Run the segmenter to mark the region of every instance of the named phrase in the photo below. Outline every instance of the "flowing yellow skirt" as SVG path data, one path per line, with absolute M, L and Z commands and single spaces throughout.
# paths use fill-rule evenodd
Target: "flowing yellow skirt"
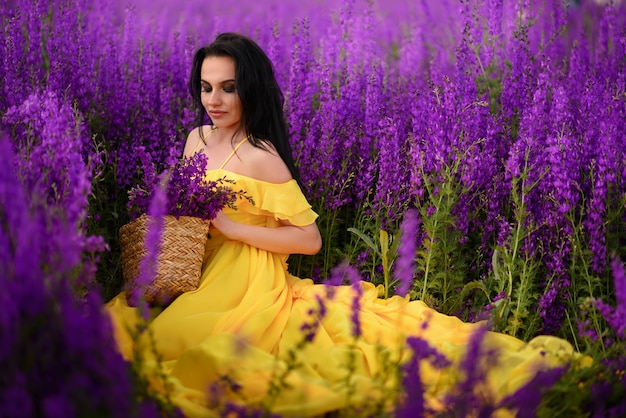
M 464 322 L 455 317 L 441 314 L 422 303 L 397 296 L 386 299 L 379 298 L 380 290 L 370 283 L 362 282 L 359 289 L 349 286 L 328 287 L 295 277 L 286 272 L 285 258 L 238 242 L 226 241 L 218 246 L 206 263 L 201 283 L 197 290 L 183 294 L 165 309 L 152 312 L 153 318 L 144 322 L 138 309 L 129 307 L 123 292 L 107 304 L 120 350 L 127 359 L 140 358 L 144 369 L 156 389 L 167 395 L 189 417 L 217 417 L 229 403 L 255 408 L 264 408 L 282 416 L 309 417 L 349 407 L 364 408 L 377 403 L 393 409 L 394 394 L 398 395 L 398 368 L 413 355 L 406 343 L 407 336 L 419 336 L 451 361 L 451 366 L 440 369 L 424 361 L 420 369 L 426 403 L 432 408 L 437 408 L 461 376 L 459 366 L 471 339 L 482 325 Z M 539 337 L 528 343 L 503 334 L 486 332 L 482 340 L 481 351 L 494 353 L 477 360 L 483 362 L 488 371 L 480 389 L 486 399 L 500 400 L 528 382 L 538 371 L 563 364 L 571 358 L 574 349 L 566 341 L 553 337 Z M 148 324 L 139 337 L 135 331 Z

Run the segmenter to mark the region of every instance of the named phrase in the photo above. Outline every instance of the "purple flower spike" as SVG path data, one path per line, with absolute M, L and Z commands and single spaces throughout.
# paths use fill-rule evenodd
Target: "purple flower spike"
M 159 188 L 163 177 L 168 176 L 166 187 L 166 199 L 164 199 L 164 214 L 177 217 L 184 216 L 197 217 L 206 220 L 212 219 L 226 206 L 233 207 L 238 198 L 244 198 L 253 203 L 252 199 L 241 190 L 237 191 L 232 189 L 233 181 L 223 177 L 214 181 L 205 179 L 206 166 L 208 160 L 205 154 L 199 153 L 179 161 L 168 158 L 169 169 L 157 174 L 154 164 L 145 150 L 139 148 L 138 152 L 144 177 L 143 182 L 130 190 L 128 203 L 132 220 L 145 213 L 153 200 L 154 195 Z
M 405 213 L 403 221 L 400 228 L 400 238 L 401 242 L 398 251 L 398 257 L 396 262 L 395 275 L 400 284 L 397 289 L 397 294 L 404 296 L 408 293 L 412 285 L 415 262 L 415 254 L 417 247 L 417 239 L 419 224 L 419 211 L 411 209 Z
M 626 274 L 624 265 L 616 255 L 611 262 L 611 266 L 613 271 L 615 287 L 616 304 L 615 308 L 605 303 L 601 300 L 597 300 L 593 303 L 606 320 L 611 327 L 616 333 L 619 338 L 626 339 Z
M 354 292 L 351 306 L 352 310 L 351 314 L 352 328 L 352 333 L 353 337 L 358 338 L 361 336 L 361 328 L 360 313 L 362 290 L 361 286 L 362 278 L 356 269 L 352 266 L 344 262 L 333 269 L 331 276 L 334 285 L 340 284 L 342 281 L 347 280 L 350 284 Z
M 413 353 L 411 359 L 406 365 L 402 367 L 403 377 L 403 384 L 405 391 L 405 400 L 396 411 L 396 418 L 409 418 L 427 416 L 430 412 L 424 404 L 424 385 L 421 380 L 420 371 L 420 362 L 424 360 L 428 361 L 436 368 L 441 369 L 447 367 L 451 364 L 448 359 L 434 348 L 425 340 L 419 337 L 408 337 L 407 343 Z
M 161 241 L 164 225 L 164 219 L 167 201 L 166 196 L 167 179 L 164 180 L 160 187 L 157 187 L 150 204 L 149 217 L 149 222 L 145 238 L 146 254 L 139 264 L 139 273 L 135 283 L 136 287 L 130 296 L 131 302 L 136 306 L 140 306 L 146 320 L 149 314 L 149 309 L 143 296 L 145 288 L 153 281 L 157 274 L 158 258 L 161 248 Z
M 538 372 L 529 382 L 520 388 L 514 393 L 503 399 L 500 403 L 500 407 L 516 410 L 516 416 L 520 418 L 532 418 L 537 416 L 537 412 L 542 401 L 544 392 L 554 385 L 566 371 L 568 367 L 561 367 Z

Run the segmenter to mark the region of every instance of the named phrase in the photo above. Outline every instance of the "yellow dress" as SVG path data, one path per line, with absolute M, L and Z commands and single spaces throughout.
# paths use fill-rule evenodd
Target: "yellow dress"
M 379 289 L 370 283 L 362 282 L 359 300 L 359 316 L 362 333 L 358 339 L 353 336 L 353 303 L 357 292 L 350 286 L 338 286 L 330 296 L 326 286 L 292 276 L 287 271 L 287 255 L 268 252 L 237 241 L 227 240 L 212 228 L 203 266 L 201 284 L 197 290 L 183 294 L 152 318 L 142 338 L 133 339 L 128 330 L 138 323 L 140 315 L 137 309 L 128 306 L 124 292 L 105 305 L 112 320 L 119 349 L 128 361 L 140 355 L 146 373 L 152 373 L 155 390 L 163 390 L 188 418 L 219 416 L 227 403 L 267 408 L 277 415 L 292 417 L 317 416 L 329 411 L 385 400 L 391 403 L 394 385 L 398 384 L 395 366 L 411 357 L 404 338 L 410 335 L 422 337 L 453 362 L 452 366 L 441 370 L 424 363 L 420 371 L 427 403 L 435 408 L 454 384 L 458 374 L 454 363 L 462 359 L 470 338 L 480 326 L 435 312 L 422 302 L 396 296 L 386 299 L 379 298 Z M 499 351 L 497 367 L 490 368 L 485 385 L 486 395 L 498 399 L 514 391 L 533 377 L 538 369 L 559 365 L 574 352 L 568 342 L 552 337 L 540 337 L 527 344 L 507 335 L 487 332 L 484 339 L 485 346 Z M 243 199 L 236 210 L 227 208 L 223 212 L 236 221 L 270 228 L 279 226 L 279 220 L 289 220 L 293 225 L 303 226 L 313 223 L 317 217 L 294 180 L 281 184 L 268 183 L 220 169 L 208 171 L 207 176 L 215 178 L 226 176 L 253 197 L 254 205 Z M 311 342 L 307 340 L 302 324 L 317 324 L 319 329 Z M 320 312 L 320 300 L 325 308 Z

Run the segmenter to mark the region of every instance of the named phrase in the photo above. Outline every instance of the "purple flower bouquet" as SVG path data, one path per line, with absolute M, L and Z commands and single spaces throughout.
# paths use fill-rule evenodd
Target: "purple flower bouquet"
M 129 208 L 132 221 L 120 228 L 119 235 L 121 251 L 122 271 L 130 305 L 135 306 L 140 296 L 150 305 L 167 305 L 182 293 L 196 289 L 199 284 L 202 264 L 211 219 L 226 206 L 234 208 L 238 199 L 252 200 L 241 190 L 233 190 L 234 181 L 224 178 L 209 181 L 205 177 L 207 158 L 205 154 L 196 154 L 192 157 L 179 160 L 157 176 L 153 164 L 144 164 L 144 181 L 129 191 Z

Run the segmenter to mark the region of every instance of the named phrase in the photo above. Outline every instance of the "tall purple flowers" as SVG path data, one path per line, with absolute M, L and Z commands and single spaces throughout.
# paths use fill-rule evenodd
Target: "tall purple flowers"
M 83 120 L 75 115 L 73 109 L 52 91 L 41 94 L 32 94 L 21 105 L 9 108 L 1 122 L 13 131 L 13 145 L 17 162 L 14 168 L 19 174 L 21 183 L 32 193 L 31 202 L 32 207 L 45 207 L 50 214 L 45 220 L 45 226 L 50 237 L 42 244 L 50 249 L 41 255 L 53 270 L 68 269 L 66 273 L 75 268 L 93 269 L 92 260 L 81 256 L 82 251 L 96 253 L 104 250 L 104 244 L 101 238 L 87 236 L 84 229 L 87 218 L 87 200 L 91 186 L 92 171 L 98 170 L 100 166 L 99 156 L 90 148 Z M 69 245 L 68 239 L 72 240 L 74 251 L 67 251 L 64 262 L 68 262 L 72 256 L 74 262 L 64 265 L 57 257 L 56 247 Z M 84 287 L 92 284 L 88 280 L 78 284 Z
M 2 307 L 0 311 L 0 366 L 4 370 L 0 379 L 0 416 L 47 416 L 51 417 L 76 416 L 104 413 L 109 416 L 133 416 L 136 411 L 129 367 L 115 349 L 111 326 L 101 309 L 102 301 L 97 292 L 90 292 L 81 298 L 76 295 L 72 275 L 77 266 L 77 257 L 81 252 L 79 232 L 63 216 L 63 212 L 49 211 L 40 188 L 26 190 L 28 178 L 16 175 L 17 162 L 8 138 L 4 134 L 0 139 L 0 153 L 5 158 L 0 170 L 0 217 L 3 221 L 0 230 L 0 269 L 3 273 L 0 281 L 4 290 L 0 296 Z M 90 283 L 92 277 L 78 277 L 79 282 Z M 57 224 L 58 228 L 50 229 L 49 224 Z M 85 269 L 80 275 L 93 273 Z
M 164 215 L 197 217 L 206 220 L 213 219 L 221 209 L 227 206 L 233 207 L 238 199 L 247 199 L 252 202 L 251 198 L 245 194 L 243 190 L 233 190 L 234 182 L 226 178 L 211 180 L 205 179 L 207 157 L 204 153 L 198 153 L 178 161 L 169 158 L 170 167 L 166 170 L 157 174 L 156 168 L 145 152 L 140 152 L 145 180 L 130 190 L 128 204 L 132 217 L 135 218 L 154 209 L 154 201 L 159 195 L 159 189 L 164 187 L 163 210 Z
M 435 369 L 443 369 L 451 364 L 449 360 L 429 344 L 428 341 L 418 337 L 411 337 L 406 341 L 412 352 L 411 358 L 402 369 L 403 374 L 402 381 L 405 392 L 405 397 L 401 402 L 396 412 L 396 418 L 408 418 L 425 416 L 433 412 L 429 410 L 425 402 L 424 395 L 424 387 L 420 373 L 423 361 L 428 361 Z
M 97 381 L 108 383 L 103 371 L 87 364 L 82 345 L 101 355 L 96 343 L 76 340 L 88 317 L 103 348 L 108 337 L 95 312 L 94 270 L 100 285 L 118 291 L 117 229 L 131 217 L 126 198 L 129 187 L 144 180 L 152 185 L 180 152 L 191 121 L 187 81 L 192 52 L 222 30 L 237 30 L 259 41 L 271 57 L 286 98 L 286 115 L 305 190 L 319 216 L 325 249 L 310 263 L 289 262 L 295 274 L 306 277 L 319 270 L 324 277 L 343 257 L 359 258 L 374 284 L 386 279 L 377 256 L 363 252 L 363 244 L 346 232 L 352 226 L 375 238 L 381 228 L 389 236 L 402 236 L 393 273 L 402 296 L 418 281 L 419 295 L 443 311 L 463 315 L 495 302 L 505 330 L 527 338 L 541 331 L 574 339 L 569 322 L 582 321 L 580 305 L 592 299 L 606 320 L 594 345 L 603 342 L 606 370 L 623 371 L 623 356 L 615 342 L 623 338 L 623 277 L 626 177 L 626 31 L 626 2 L 601 7 L 595 1 L 563 2 L 558 0 L 402 2 L 398 1 L 293 2 L 240 0 L 238 9 L 212 3 L 210 15 L 205 1 L 191 0 L 175 10 L 167 1 L 134 0 L 122 6 L 111 0 L 84 1 L 14 0 L 0 4 L 2 41 L 0 47 L 0 119 L 11 140 L 12 169 L 1 171 L 0 256 L 11 297 L 3 294 L 1 316 L 7 343 L 0 348 L 5 360 L 19 351 L 30 354 L 17 326 L 48 315 L 51 326 L 27 337 L 72 354 Z M 78 403 L 66 404 L 64 395 L 43 393 L 40 404 L 28 396 L 35 377 L 8 367 L 15 385 L 3 388 L 0 403 L 10 396 L 26 413 L 70 415 Z M 71 282 L 74 290 L 89 297 L 69 303 L 71 292 L 63 287 L 38 288 L 43 276 L 47 283 Z M 590 391 L 598 400 L 624 382 L 616 378 L 610 384 L 596 384 Z M 542 394 L 530 387 L 514 396 L 517 402 L 537 403 Z M 353 332 L 359 336 L 359 298 L 353 299 Z M 145 193 L 142 210 L 159 215 L 161 206 L 149 208 L 151 194 Z M 590 410 L 617 414 L 622 409 L 589 405 Z M 72 372 L 71 388 L 90 380 Z M 412 207 L 419 209 L 419 228 L 427 239 L 420 240 Z M 538 381 L 552 382 L 558 375 L 538 374 Z M 502 265 L 509 262 L 514 275 L 504 278 Z M 158 224 L 150 241 L 156 254 Z M 418 394 L 421 382 L 406 381 Z M 115 361 L 101 354 L 112 371 Z M 424 410 L 417 397 L 414 410 Z M 128 405 L 126 394 L 115 394 Z
M 129 302 L 134 306 L 140 306 L 142 313 L 147 320 L 149 314 L 149 310 L 147 305 L 141 296 L 144 294 L 144 289 L 153 281 L 157 274 L 158 266 L 158 257 L 161 251 L 161 244 L 164 225 L 164 216 L 166 215 L 167 199 L 166 187 L 168 178 L 164 178 L 161 183 L 154 188 L 150 202 L 150 206 L 148 211 L 149 219 L 145 240 L 146 254 L 139 264 L 139 273 L 133 291 L 129 297 Z

